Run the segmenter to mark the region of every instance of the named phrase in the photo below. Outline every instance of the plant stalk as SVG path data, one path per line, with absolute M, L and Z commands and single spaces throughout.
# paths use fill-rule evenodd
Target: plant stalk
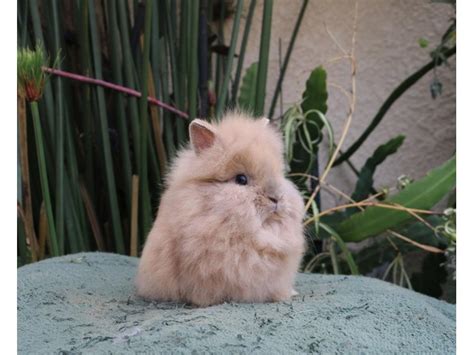
M 278 97 L 280 94 L 282 85 L 288 65 L 293 49 L 305 12 L 309 0 L 304 0 L 302 5 L 294 28 L 292 34 L 289 45 L 286 52 L 282 68 L 281 68 L 274 94 L 272 100 L 269 112 L 268 118 L 272 119 L 276 105 Z
M 43 195 L 48 223 L 48 228 L 50 240 L 50 251 L 52 256 L 59 256 L 60 252 L 56 232 L 49 188 L 44 148 L 43 137 L 39 112 L 37 102 L 30 102 L 30 108 L 32 113 L 36 142 L 36 147 L 42 192 Z
M 334 161 L 333 167 L 337 166 L 352 156 L 359 148 L 361 146 L 382 120 L 386 113 L 390 108 L 398 99 L 401 96 L 412 86 L 426 74 L 435 67 L 442 64 L 438 60 L 434 59 L 432 61 L 421 68 L 416 72 L 403 81 L 400 85 L 398 85 L 382 105 L 377 113 L 369 125 L 357 140 L 342 154 Z M 444 53 L 445 58 L 447 59 L 456 53 L 456 46 L 455 46 Z
M 20 153 L 20 158 L 22 189 L 22 204 L 24 212 L 24 221 L 25 233 L 30 241 L 31 247 L 32 262 L 33 261 L 39 260 L 39 251 L 37 239 L 34 227 L 33 214 L 31 196 L 30 171 L 29 173 L 28 151 L 27 126 L 26 114 L 25 99 L 18 97 L 18 122 Z
M 142 96 L 142 93 L 136 90 L 120 85 L 108 82 L 101 79 L 97 79 L 86 76 L 73 73 L 57 69 L 50 68 L 44 67 L 43 70 L 51 74 L 63 77 L 85 83 L 101 86 L 110 89 L 118 91 L 127 95 L 139 98 Z M 182 111 L 153 97 L 148 96 L 147 100 L 151 104 L 161 107 L 164 109 L 176 114 L 178 116 L 186 119 L 190 116 L 188 114 Z
M 222 116 L 226 102 L 229 83 L 235 51 L 239 29 L 240 20 L 242 12 L 243 4 L 243 0 L 239 0 L 237 4 L 236 15 L 235 13 L 234 19 L 231 38 L 230 46 L 227 58 L 224 77 L 223 82 L 219 89 L 219 94 L 217 103 L 216 114 L 218 118 Z
M 147 0 L 145 12 L 145 32 L 143 42 L 144 42 L 141 84 L 142 95 L 139 102 L 140 116 L 140 135 L 141 139 L 140 144 L 140 162 L 139 166 L 140 188 L 141 215 L 142 219 L 142 231 L 145 235 L 151 226 L 151 219 L 152 219 L 148 181 L 147 151 L 148 133 L 148 116 L 147 107 L 148 85 L 148 75 L 150 51 L 151 33 L 151 25 L 153 0 Z
M 258 117 L 263 115 L 264 111 L 266 92 L 266 85 L 268 68 L 269 56 L 271 33 L 272 18 L 273 0 L 265 0 L 264 4 L 262 25 L 260 45 L 260 48 L 257 77 L 255 105 L 255 116 Z

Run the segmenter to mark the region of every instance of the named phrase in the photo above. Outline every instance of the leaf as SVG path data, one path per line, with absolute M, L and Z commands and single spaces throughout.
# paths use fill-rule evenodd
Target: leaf
M 399 135 L 386 143 L 378 147 L 370 158 L 366 162 L 362 168 L 354 191 L 351 198 L 356 201 L 361 201 L 367 198 L 370 192 L 373 185 L 373 177 L 377 167 L 379 165 L 389 156 L 395 153 L 402 144 L 405 138 L 403 135 Z
M 354 143 L 342 154 L 337 158 L 333 165 L 335 167 L 350 158 L 360 147 L 367 139 L 381 122 L 385 115 L 394 103 L 413 85 L 434 68 L 442 64 L 439 60 L 434 59 L 430 62 L 411 75 L 396 87 L 384 102 L 378 111 L 364 131 Z M 456 47 L 448 49 L 441 49 L 440 51 L 446 59 L 452 56 L 456 53 Z
M 240 89 L 238 101 L 240 108 L 253 114 L 255 110 L 255 101 L 257 78 L 258 62 L 254 62 L 248 67 L 242 80 L 242 84 Z
M 325 114 L 327 111 L 327 100 L 328 96 L 326 84 L 327 73 L 321 65 L 311 72 L 310 76 L 306 83 L 306 88 L 303 94 L 303 100 L 302 107 L 304 112 L 315 109 Z
M 423 223 L 418 221 L 416 221 L 397 229 L 396 231 L 405 236 L 421 244 L 432 246 L 443 249 L 447 247 L 447 242 L 444 238 L 437 236 L 435 232 Z M 434 227 L 443 224 L 443 218 L 436 215 L 425 217 L 425 221 Z M 418 248 L 412 246 L 404 242 L 397 243 L 396 241 L 397 246 L 404 252 L 412 251 Z
M 420 252 L 425 253 L 420 248 L 411 243 L 406 242 L 388 234 L 386 235 L 391 237 L 391 243 L 385 238 L 373 238 L 369 245 L 357 251 L 353 252 L 353 256 L 361 274 L 366 275 L 370 272 L 374 277 L 380 269 L 385 270 L 383 265 L 387 265 L 396 257 L 397 251 L 393 246 L 394 244 L 399 252 L 403 255 L 414 252 Z M 413 222 L 395 230 L 412 240 L 418 243 L 444 249 L 446 245 L 445 241 L 441 238 L 437 237 L 433 231 L 421 222 Z M 434 215 L 428 216 L 425 220 L 434 227 L 442 223 L 442 217 Z
M 341 249 L 343 254 L 350 269 L 352 275 L 359 275 L 359 271 L 357 265 L 354 261 L 353 257 L 342 238 L 341 238 L 339 234 L 330 227 L 322 223 L 321 222 L 320 227 L 330 234 L 334 241 L 338 244 Z
M 327 75 L 325 70 L 320 66 L 312 71 L 306 83 L 306 88 L 303 94 L 303 102 L 301 106 L 304 114 L 306 114 L 305 119 L 306 124 L 303 126 L 306 130 L 305 134 L 310 137 L 311 141 L 321 141 L 321 131 L 323 126 L 327 126 L 322 118 L 327 111 L 327 100 L 328 96 L 326 84 L 326 79 Z M 292 173 L 311 173 L 314 167 L 317 153 L 317 145 L 312 143 L 312 153 L 308 152 L 299 140 L 296 140 L 293 149 L 293 156 L 294 158 L 290 164 Z
M 420 180 L 409 185 L 403 190 L 396 195 L 383 202 L 398 204 L 409 208 L 424 209 L 429 209 L 438 202 L 455 186 L 456 176 L 456 158 L 453 157 L 441 166 L 433 170 L 426 176 Z M 357 242 L 381 233 L 390 228 L 395 228 L 412 219 L 411 215 L 403 211 L 374 207 L 369 207 L 364 211 L 355 214 L 341 223 L 333 227 L 345 242 Z

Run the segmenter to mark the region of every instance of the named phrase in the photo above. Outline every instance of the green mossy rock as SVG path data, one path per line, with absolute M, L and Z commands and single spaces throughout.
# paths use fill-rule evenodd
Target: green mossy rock
M 50 259 L 18 268 L 18 354 L 113 353 L 249 353 L 282 354 L 318 352 L 327 353 L 455 353 L 455 306 L 376 279 L 361 277 L 298 274 L 296 288 L 300 294 L 287 303 L 253 304 L 226 304 L 201 309 L 173 303 L 150 303 L 135 296 L 133 282 L 138 259 L 119 255 L 102 253 L 84 253 Z

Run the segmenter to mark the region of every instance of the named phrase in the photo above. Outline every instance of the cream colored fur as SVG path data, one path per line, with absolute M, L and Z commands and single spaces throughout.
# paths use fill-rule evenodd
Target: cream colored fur
M 191 145 L 181 151 L 175 161 L 167 180 L 167 188 L 161 199 L 158 214 L 143 250 L 136 279 L 137 294 L 148 299 L 182 301 L 201 306 L 207 306 L 228 301 L 261 302 L 286 300 L 292 297 L 294 276 L 297 271 L 305 246 L 302 223 L 304 211 L 303 201 L 294 185 L 284 177 L 283 149 L 281 135 L 264 119 L 254 120 L 238 113 L 229 113 L 221 122 L 213 124 L 195 119 L 190 126 Z M 239 174 L 245 174 L 248 178 L 248 184 L 244 186 L 236 183 L 234 177 Z M 269 198 L 279 201 L 274 203 Z

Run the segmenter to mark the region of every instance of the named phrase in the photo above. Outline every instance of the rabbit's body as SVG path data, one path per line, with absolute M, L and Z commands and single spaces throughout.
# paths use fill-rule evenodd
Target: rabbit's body
M 230 301 L 259 302 L 284 300 L 291 298 L 293 281 L 305 247 L 302 223 L 304 211 L 303 201 L 293 184 L 284 178 L 282 145 L 280 135 L 263 120 L 252 120 L 233 113 L 215 126 L 197 119 L 190 125 L 191 147 L 181 152 L 176 160 L 168 179 L 167 189 L 162 197 L 157 218 L 150 232 L 141 257 L 136 283 L 139 295 L 150 299 L 184 301 L 203 306 Z

